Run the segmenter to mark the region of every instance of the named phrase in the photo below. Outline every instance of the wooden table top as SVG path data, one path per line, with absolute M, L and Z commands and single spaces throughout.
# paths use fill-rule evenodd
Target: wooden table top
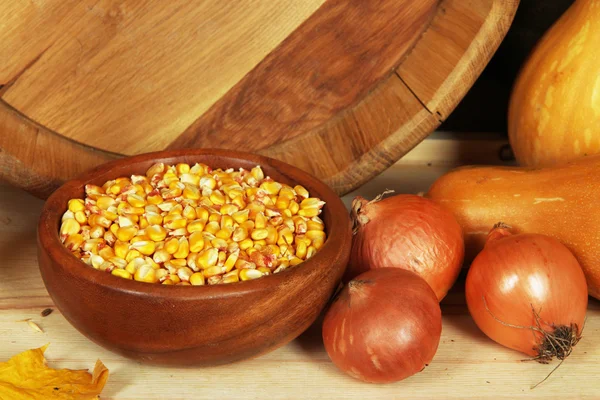
M 57 309 L 47 317 L 40 317 L 41 310 L 54 307 L 45 289 L 37 268 L 35 230 L 42 202 L 21 190 L 0 184 L 0 267 L 3 277 L 0 281 L 0 360 L 4 361 L 21 351 L 50 343 L 46 356 L 51 367 L 76 369 L 91 368 L 99 357 L 110 370 L 110 377 L 101 399 L 184 399 L 225 398 L 229 399 L 344 398 L 352 399 L 375 398 L 389 399 L 446 398 L 456 399 L 479 398 L 516 398 L 521 397 L 550 399 L 600 398 L 600 303 L 591 298 L 583 338 L 568 359 L 545 383 L 532 390 L 531 386 L 540 381 L 556 366 L 556 362 L 546 365 L 521 361 L 523 355 L 497 345 L 482 334 L 469 316 L 459 284 L 443 302 L 443 331 L 439 349 L 431 365 L 422 372 L 402 382 L 388 385 L 371 385 L 354 380 L 337 370 L 324 351 L 319 326 L 315 325 L 290 344 L 260 358 L 230 365 L 211 368 L 168 368 L 142 365 L 113 354 L 89 341 L 66 321 Z M 434 139 L 425 141 L 399 163 L 356 192 L 344 198 L 347 204 L 355 193 L 370 197 L 387 187 L 408 193 L 425 190 L 434 179 L 458 161 L 457 157 L 470 159 L 470 149 L 476 149 L 477 157 L 495 156 L 501 141 L 493 141 L 483 144 L 465 140 L 458 146 L 443 139 Z M 21 320 L 30 318 L 44 329 L 44 333 L 36 332 Z

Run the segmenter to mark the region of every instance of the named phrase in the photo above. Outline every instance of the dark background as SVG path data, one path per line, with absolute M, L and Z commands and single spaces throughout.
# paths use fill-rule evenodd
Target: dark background
M 513 23 L 505 39 L 488 65 L 469 92 L 455 110 L 441 126 L 439 130 L 466 132 L 500 132 L 506 134 L 507 126 L 506 119 L 511 88 L 521 66 L 536 43 L 547 29 L 551 26 L 575 0 L 521 0 L 520 4 Z

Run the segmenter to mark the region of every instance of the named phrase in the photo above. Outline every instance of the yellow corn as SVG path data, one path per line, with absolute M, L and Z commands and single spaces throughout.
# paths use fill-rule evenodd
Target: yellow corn
M 189 277 L 189 281 L 192 285 L 197 286 L 203 285 L 205 284 L 205 280 L 204 275 L 202 272 L 195 272 Z
M 255 226 L 255 229 L 261 229 L 265 228 L 267 224 L 267 220 L 263 212 L 258 212 L 254 221 Z
M 114 247 L 115 255 L 120 258 L 125 259 L 129 251 L 129 244 L 125 242 L 118 240 L 114 243 Z
M 280 195 L 277 199 L 275 203 L 275 205 L 278 209 L 283 210 L 288 208 L 290 204 L 290 198 Z
M 232 235 L 234 228 L 232 227 L 227 227 L 221 229 L 215 233 L 215 236 L 218 238 L 226 240 L 230 238 Z
M 249 238 L 247 238 L 239 242 L 239 248 L 242 250 L 246 250 L 252 248 L 254 244 L 253 240 Z
M 122 270 L 117 275 L 147 282 L 160 282 L 164 284 L 188 284 L 195 271 L 201 269 L 205 272 L 194 275 L 204 284 L 219 284 L 251 279 L 277 272 L 311 257 L 322 247 L 326 239 L 324 223 L 318 216 L 325 203 L 309 194 L 303 186 L 290 187 L 266 177 L 259 165 L 251 170 L 214 170 L 203 164 L 190 165 L 183 163 L 172 166 L 156 163 L 143 174 L 117 178 L 106 182 L 103 186 L 85 185 L 86 198 L 69 200 L 67 211 L 63 214 L 60 233 L 61 239 L 74 254 L 97 269 L 105 271 Z M 254 271 L 240 276 L 237 269 Z
M 264 276 L 272 274 L 271 273 L 271 269 L 270 269 L 267 267 L 260 267 L 256 269 L 261 272 Z
M 231 216 L 239 211 L 239 207 L 237 205 L 230 203 L 226 203 L 228 204 L 225 204 L 221 207 L 220 212 L 222 215 L 226 215 Z
M 321 230 L 310 230 L 306 232 L 305 237 L 311 240 L 311 241 L 318 240 L 324 241 L 326 237 L 325 231 Z
M 233 268 L 239 257 L 239 250 L 236 252 L 231 253 L 225 262 L 224 265 L 226 272 L 230 272 Z
M 68 210 L 74 213 L 78 211 L 84 211 L 85 209 L 85 205 L 84 200 L 80 199 L 72 199 L 68 201 Z
M 147 265 L 144 259 L 140 257 L 137 257 L 128 262 L 128 263 L 125 268 L 129 273 L 133 274 L 143 265 Z
M 172 255 L 173 254 L 177 251 L 179 246 L 179 242 L 177 238 L 171 238 L 165 242 L 164 248 L 168 253 Z
M 254 240 L 259 240 L 266 239 L 269 234 L 269 231 L 266 229 L 256 229 L 252 231 L 250 237 Z
M 75 251 L 79 249 L 83 244 L 84 243 L 84 239 L 82 235 L 77 233 L 68 236 L 64 243 L 67 248 L 71 251 Z
M 116 235 L 117 239 L 124 242 L 130 241 L 136 234 L 138 230 L 135 226 L 131 225 L 132 226 L 124 226 L 117 229 Z
M 148 226 L 145 230 L 147 236 L 152 240 L 156 242 L 162 241 L 166 239 L 167 234 L 167 230 L 163 227 L 159 225 L 150 225 L 152 226 Z
M 220 225 L 218 222 L 214 221 L 211 221 L 207 223 L 204 228 L 204 231 L 208 232 L 214 235 L 215 234 L 220 230 Z
M 233 228 L 234 224 L 234 221 L 232 217 L 228 215 L 223 215 L 221 218 L 220 225 L 221 223 L 221 229 L 229 228 Z
M 145 282 L 150 283 L 154 283 L 158 282 L 158 279 L 156 275 L 156 271 L 148 265 L 145 264 L 141 266 L 135 271 L 134 278 L 137 281 Z
M 255 228 L 255 224 L 254 221 L 250 220 L 248 220 L 243 223 L 242 222 L 239 226 L 244 228 L 245 229 L 249 231 L 253 230 Z
M 197 187 L 199 184 L 200 177 L 198 174 L 189 172 L 190 173 L 186 173 L 180 174 L 180 181 L 185 184 L 190 186 L 191 187 Z M 185 189 L 184 191 L 184 198 L 185 196 Z
M 189 205 L 187 205 L 184 209 L 181 215 L 189 221 L 195 220 L 196 218 L 197 217 L 195 208 Z
M 146 171 L 146 177 L 151 178 L 155 175 L 164 173 L 165 169 L 165 167 L 164 163 L 157 163 L 153 165 Z
M 267 232 L 267 236 L 264 238 L 266 242 L 266 244 L 273 244 L 277 243 L 278 238 L 279 234 L 277 230 L 274 226 L 270 225 L 266 227 Z
M 178 163 L 175 167 L 176 172 L 180 175 L 183 174 L 189 173 L 191 168 L 189 164 L 183 163 Z
M 197 231 L 192 233 L 189 237 L 189 251 L 195 253 L 199 252 L 204 248 L 205 244 L 205 242 L 201 232 Z
M 155 249 L 155 243 L 152 241 L 144 240 L 142 241 L 138 241 L 130 245 L 130 249 L 136 250 L 140 252 L 141 254 L 146 255 L 151 255 L 154 253 Z
M 195 263 L 201 268 L 204 269 L 212 267 L 216 265 L 218 261 L 218 255 L 219 251 L 215 248 L 209 248 L 199 253 Z
M 324 224 L 321 222 L 313 220 L 318 217 L 314 217 L 313 219 L 306 221 L 307 225 L 307 230 L 310 231 L 324 231 Z
M 152 190 L 147 196 L 146 201 L 147 199 L 148 204 L 155 205 L 161 204 L 164 200 L 160 194 L 161 193 L 157 190 Z
M 71 218 L 64 220 L 61 225 L 60 232 L 60 236 L 62 241 L 64 242 L 67 238 L 68 236 L 79 233 L 81 226 L 74 218 Z
M 195 273 L 188 267 L 182 267 L 177 270 L 177 274 L 181 281 L 189 281 L 190 277 Z
M 304 259 L 306 258 L 307 250 L 307 246 L 305 242 L 303 240 L 296 245 L 296 249 L 295 253 L 296 257 L 301 258 L 299 259 Z
M 182 194 L 183 198 L 193 200 L 199 200 L 201 197 L 201 193 L 198 187 L 191 184 L 186 183 L 182 192 Z
M 210 214 L 207 208 L 203 207 L 196 207 L 196 209 L 197 219 L 207 221 L 210 215 Z
M 126 255 L 125 258 L 125 260 L 129 262 L 133 259 L 141 257 L 143 255 L 137 250 L 129 250 Z M 117 254 L 114 255 L 118 256 Z M 128 246 L 129 248 L 129 245 Z
M 98 250 L 98 255 L 99 255 L 106 260 L 110 259 L 111 258 L 116 256 L 112 247 L 105 245 L 107 246 L 105 246 Z
M 222 274 L 223 270 L 223 267 L 217 266 L 214 266 L 207 268 L 202 271 L 205 278 L 209 278 L 214 276 Z
M 279 183 L 274 181 L 264 181 L 260 186 L 260 188 L 264 190 L 270 195 L 277 195 L 283 186 Z
M 121 269 L 118 268 L 111 270 L 111 274 L 117 276 L 121 278 L 128 279 L 132 279 L 132 274 L 125 270 L 126 269 Z
M 259 278 L 263 276 L 262 272 L 256 269 L 241 269 L 239 273 L 239 278 L 243 281 L 251 280 Z
M 292 218 L 294 222 L 295 227 L 294 232 L 297 234 L 302 234 L 307 232 L 307 225 L 306 221 L 303 217 L 299 216 L 296 216 Z
M 189 243 L 187 238 L 183 237 L 179 239 L 177 251 L 173 254 L 173 257 L 179 259 L 187 258 L 187 257 L 189 253 Z
M 166 280 L 169 276 L 170 274 L 168 270 L 161 268 L 159 269 L 155 269 L 156 279 L 157 277 L 158 281 L 162 281 Z
M 164 217 L 164 219 L 163 226 L 168 229 L 173 230 L 184 228 L 186 227 L 188 222 L 185 218 L 180 215 L 176 214 L 168 214 L 168 215 Z
M 198 232 L 202 232 L 204 229 L 206 224 L 206 220 L 202 219 L 198 219 L 191 221 L 187 226 L 187 231 L 190 233 Z

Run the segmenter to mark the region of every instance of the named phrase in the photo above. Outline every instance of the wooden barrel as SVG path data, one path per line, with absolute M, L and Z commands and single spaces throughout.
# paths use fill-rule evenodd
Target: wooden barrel
M 62 182 L 100 163 L 122 156 L 166 149 L 206 147 L 247 150 L 280 159 L 320 177 L 340 194 L 353 190 L 392 164 L 434 130 L 451 112 L 476 79 L 502 40 L 516 11 L 518 0 L 227 0 L 61 0 L 4 1 L 0 6 L 3 22 L 0 27 L 0 73 L 0 177 L 44 198 Z

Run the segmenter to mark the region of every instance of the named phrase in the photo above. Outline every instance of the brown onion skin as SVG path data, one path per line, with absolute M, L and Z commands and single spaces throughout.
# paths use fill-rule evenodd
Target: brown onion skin
M 588 295 L 585 277 L 579 263 L 570 251 L 556 239 L 541 234 L 520 234 L 512 235 L 505 229 L 495 228 L 490 234 L 486 246 L 474 260 L 468 272 L 465 289 L 467 303 L 470 313 L 478 327 L 490 338 L 500 344 L 534 357 L 538 355 L 535 348 L 543 335 L 530 329 L 521 329 L 507 326 L 502 323 L 529 327 L 536 326 L 533 308 L 542 320 L 542 329 L 550 332 L 554 330 L 553 326 L 577 324 L 580 334 L 583 327 L 588 300 Z
M 435 293 L 423 279 L 413 272 L 396 268 L 381 268 L 366 272 L 357 277 L 344 287 L 325 315 L 322 333 L 326 351 L 331 359 L 338 368 L 355 378 L 369 383 L 389 383 L 402 380 L 422 370 L 433 358 L 438 348 L 442 327 L 441 310 Z
M 353 201 L 353 216 L 358 222 L 358 228 L 353 239 L 351 260 L 344 278 L 345 282 L 370 269 L 391 267 L 407 269 L 417 273 L 429 283 L 441 302 L 456 280 L 461 270 L 464 256 L 464 242 L 462 228 L 452 214 L 435 202 L 416 195 L 396 195 L 371 203 L 359 196 Z M 360 202 L 361 206 L 357 214 L 354 206 Z M 360 220 L 364 215 L 369 221 L 361 224 Z

